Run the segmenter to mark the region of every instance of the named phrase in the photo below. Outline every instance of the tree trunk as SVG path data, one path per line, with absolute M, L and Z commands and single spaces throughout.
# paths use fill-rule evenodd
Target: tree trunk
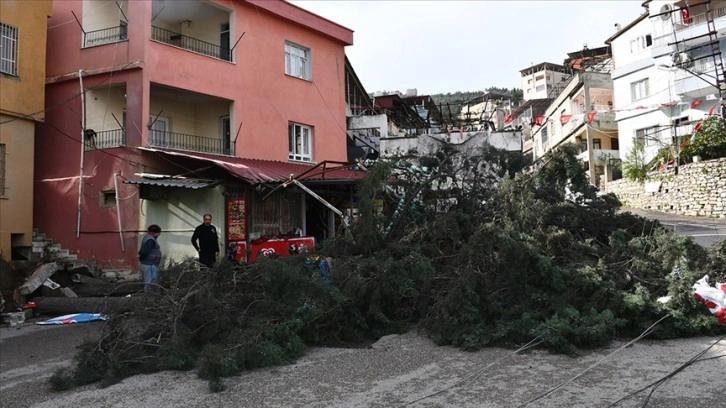
M 138 281 L 119 283 L 103 282 L 99 282 L 93 283 L 83 283 L 74 285 L 72 289 L 78 296 L 83 297 L 123 296 L 143 292 L 145 284 L 144 282 Z
M 79 297 L 75 298 L 55 297 L 38 297 L 33 299 L 36 305 L 36 311 L 43 314 L 58 315 L 77 313 L 102 313 L 106 314 L 127 311 L 144 304 L 146 300 L 146 296 L 137 296 L 135 297 Z

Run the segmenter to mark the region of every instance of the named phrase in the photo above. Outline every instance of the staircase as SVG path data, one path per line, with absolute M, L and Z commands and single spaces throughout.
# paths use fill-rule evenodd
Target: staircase
M 32 243 L 32 247 L 18 250 L 28 261 L 38 261 L 45 258 L 49 258 L 58 261 L 72 261 L 77 260 L 77 255 L 72 253 L 67 249 L 62 248 L 60 244 L 54 242 L 53 239 L 47 237 L 34 228 L 33 232 Z

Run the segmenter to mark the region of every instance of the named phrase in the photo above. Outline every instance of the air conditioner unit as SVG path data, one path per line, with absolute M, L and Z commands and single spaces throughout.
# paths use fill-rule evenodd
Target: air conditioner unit
M 672 62 L 674 66 L 681 67 L 686 67 L 691 66 L 693 62 L 693 57 L 688 53 L 682 52 L 680 53 L 676 53 L 672 54 Z

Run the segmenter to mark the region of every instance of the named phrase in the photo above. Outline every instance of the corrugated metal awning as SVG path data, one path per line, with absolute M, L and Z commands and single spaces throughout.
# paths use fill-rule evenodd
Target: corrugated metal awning
M 149 178 L 143 177 L 134 179 L 125 180 L 122 182 L 128 184 L 145 185 L 163 187 L 173 187 L 195 189 L 202 189 L 216 185 L 220 182 L 214 180 L 191 178 L 180 178 L 176 177 L 172 178 Z
M 139 150 L 176 157 L 183 157 L 211 163 L 225 170 L 230 174 L 251 184 L 270 183 L 279 183 L 287 181 L 292 177 L 306 183 L 319 183 L 334 182 L 338 183 L 355 182 L 365 178 L 366 172 L 353 165 L 334 162 L 324 162 L 317 164 L 306 164 L 220 156 L 203 153 L 167 150 L 145 147 L 140 147 Z

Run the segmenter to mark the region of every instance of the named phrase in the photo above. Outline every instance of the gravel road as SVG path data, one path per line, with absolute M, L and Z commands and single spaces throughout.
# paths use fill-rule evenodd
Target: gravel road
M 103 390 L 94 385 L 59 393 L 51 392 L 46 380 L 57 367 L 68 364 L 77 344 L 84 338 L 98 332 L 99 323 L 51 327 L 40 327 L 27 323 L 19 329 L 0 327 L 0 407 L 154 407 L 439 407 L 607 407 L 617 400 L 662 378 L 710 347 L 700 360 L 679 372 L 655 390 L 648 407 L 723 407 L 726 396 L 723 374 L 726 370 L 726 338 L 704 337 L 663 341 L 642 340 L 628 347 L 623 347 L 627 341 L 619 341 L 606 348 L 589 351 L 576 359 L 539 350 L 514 354 L 511 349 L 489 348 L 476 352 L 465 352 L 449 347 L 438 347 L 417 332 L 384 337 L 369 347 L 356 349 L 312 348 L 294 364 L 258 370 L 223 380 L 228 389 L 220 393 L 210 394 L 205 381 L 198 379 L 194 372 L 166 372 L 132 377 Z M 641 407 L 649 389 L 621 403 L 617 407 Z M 561 385 L 558 389 L 540 399 L 524 404 Z

